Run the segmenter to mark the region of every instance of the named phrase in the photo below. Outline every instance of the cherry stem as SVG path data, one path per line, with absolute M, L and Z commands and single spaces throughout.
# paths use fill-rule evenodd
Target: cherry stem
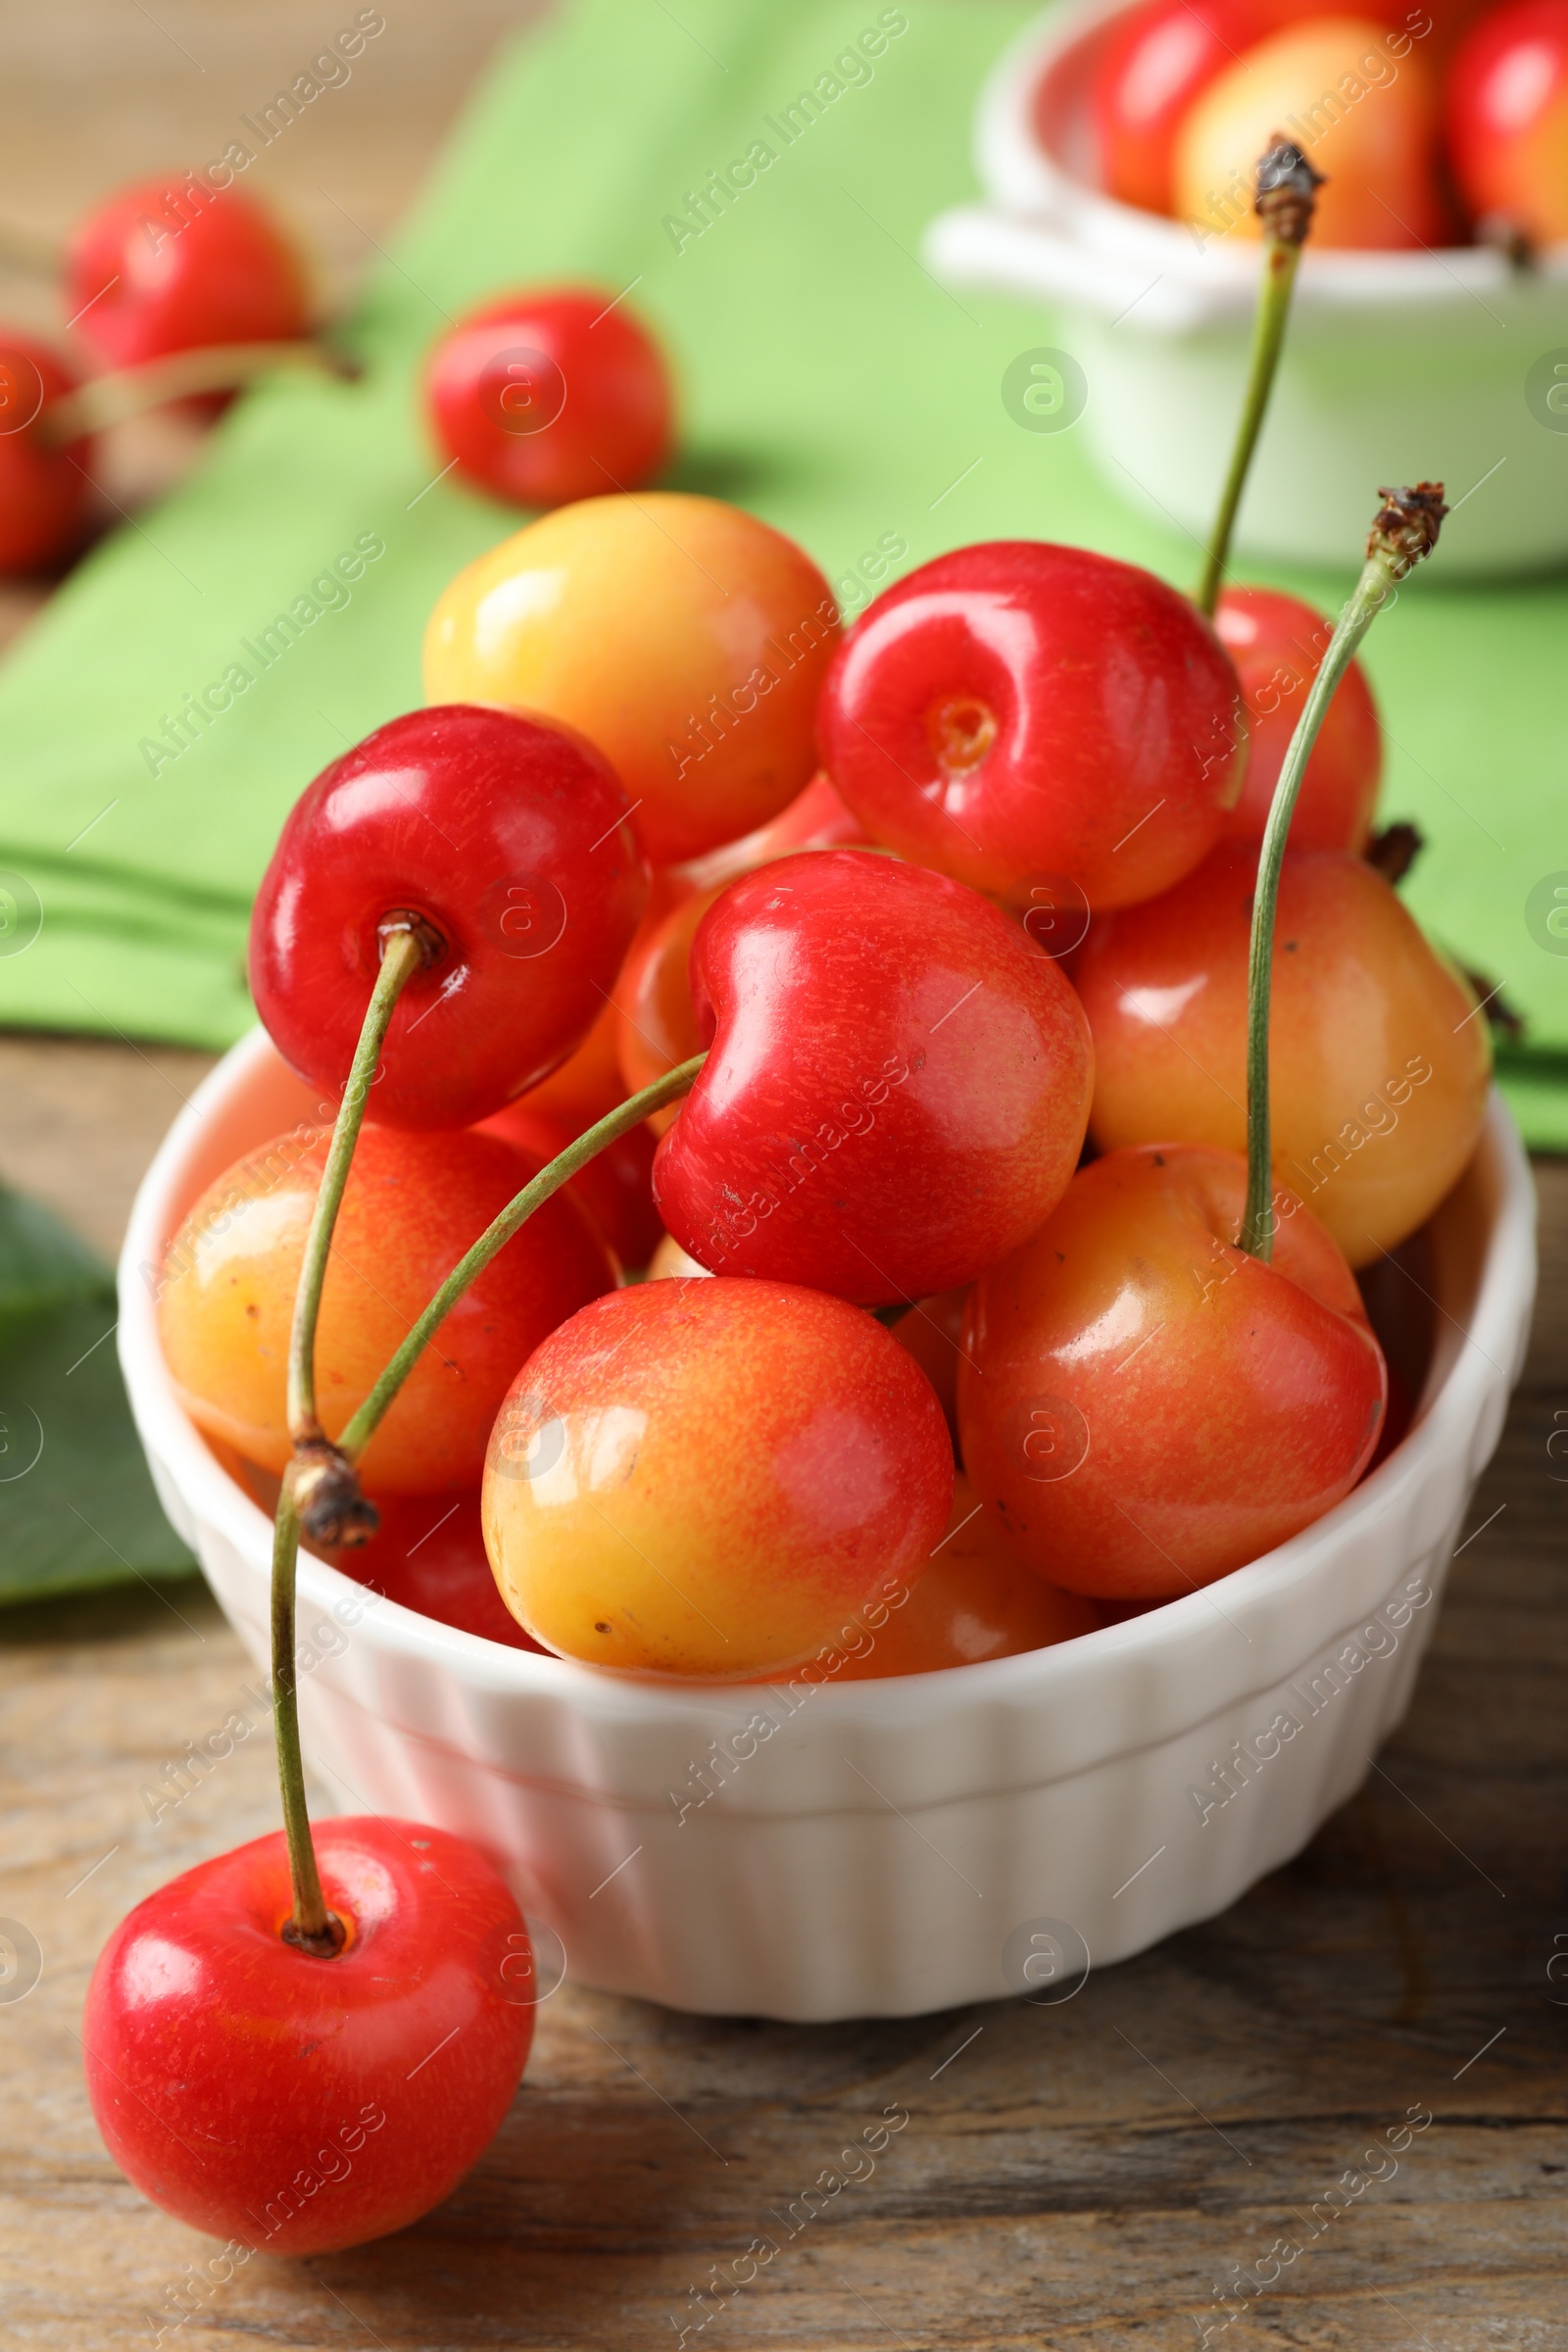
M 1280 879 L 1292 816 L 1315 741 L 1336 690 L 1369 627 L 1397 585 L 1434 547 L 1444 514 L 1443 485 L 1423 482 L 1412 489 L 1382 492 L 1385 502 L 1369 533 L 1364 569 L 1339 618 L 1293 735 L 1276 785 L 1259 855 L 1250 941 L 1248 1022 L 1248 1193 L 1239 1247 L 1264 1263 L 1271 1261 L 1276 1218 L 1273 1206 L 1269 1083 L 1269 1039 L 1272 964 Z
M 271 1647 L 274 1734 L 294 1900 L 287 1939 L 320 1956 L 336 1950 L 342 1935 L 325 1906 L 310 1829 L 299 1734 L 295 1665 L 295 1593 L 302 1500 L 316 1500 L 323 1485 L 343 1482 L 345 1471 L 323 1434 L 316 1411 L 315 1349 L 318 1320 L 331 1239 L 388 1027 L 406 983 L 427 961 L 428 937 L 413 920 L 392 918 L 381 929 L 382 957 L 340 1103 L 306 1243 L 292 1323 L 287 1379 L 288 1428 L 296 1454 L 281 1484 L 274 1524 L 271 1581 Z M 355 1494 L 345 1515 L 361 1539 L 374 1527 L 367 1505 Z
M 296 1447 L 316 1443 L 323 1436 L 316 1410 L 315 1345 L 321 1294 L 331 1239 L 388 1026 L 406 983 L 427 960 L 424 942 L 411 923 L 385 926 L 382 938 L 382 958 L 341 1102 L 309 1230 L 296 1298 L 288 1362 L 287 1414 L 289 1437 Z
M 311 1833 L 299 1733 L 295 1661 L 295 1596 L 300 1522 L 289 1479 L 284 1477 L 274 1521 L 271 1572 L 271 1646 L 274 1736 L 293 1897 L 292 1916 L 284 1931 L 286 1939 L 318 1956 L 330 1956 L 341 1944 L 341 1930 L 325 1903 Z
M 317 340 L 297 340 L 225 345 L 177 352 L 90 379 L 51 402 L 39 417 L 37 431 L 46 442 L 57 447 L 126 421 L 145 413 L 190 397 L 235 389 L 257 377 L 282 369 L 303 368 L 339 376 L 343 365 Z
M 688 1092 L 708 1056 L 699 1054 L 624 1101 L 575 1140 L 520 1191 L 466 1253 L 435 1294 L 338 1438 L 336 1450 L 352 1464 L 360 1457 L 418 1357 L 446 1314 L 532 1213 L 582 1169 L 599 1152 L 643 1121 L 652 1112 Z
M 1315 190 L 1322 180 L 1298 147 L 1279 136 L 1258 162 L 1253 209 L 1263 220 L 1263 275 L 1254 321 L 1246 391 L 1228 474 L 1209 542 L 1196 604 L 1212 619 L 1227 566 L 1235 521 L 1270 397 L 1283 344 L 1302 246 L 1310 229 Z

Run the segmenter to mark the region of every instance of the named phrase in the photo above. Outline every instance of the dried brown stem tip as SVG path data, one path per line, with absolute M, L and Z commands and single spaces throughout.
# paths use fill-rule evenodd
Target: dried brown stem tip
M 1444 499 L 1444 483 L 1424 481 L 1402 489 L 1380 488 L 1379 495 L 1386 502 L 1374 519 L 1367 541 L 1367 558 L 1387 557 L 1396 579 L 1401 579 L 1436 547 L 1442 522 L 1449 511 Z
M 1271 145 L 1257 163 L 1253 209 L 1263 223 L 1265 237 L 1275 243 L 1298 248 L 1304 245 L 1312 224 L 1317 191 L 1326 177 L 1315 170 L 1299 147 L 1277 132 Z
M 342 1949 L 348 1936 L 343 1922 L 336 1914 L 328 1912 L 325 1927 L 314 1932 L 301 1928 L 292 1917 L 280 1928 L 281 1938 L 294 1947 L 316 1957 L 334 1957 Z
M 1425 846 L 1425 840 L 1418 827 L 1406 821 L 1397 821 L 1384 828 L 1371 838 L 1364 853 L 1365 860 L 1392 886 L 1396 886 L 1409 871 Z
M 312 1541 L 328 1548 L 355 1548 L 365 1544 L 376 1531 L 379 1523 L 375 1508 L 362 1494 L 355 1470 L 344 1455 L 325 1439 L 306 1441 L 298 1446 L 288 1474 L 302 1530 Z

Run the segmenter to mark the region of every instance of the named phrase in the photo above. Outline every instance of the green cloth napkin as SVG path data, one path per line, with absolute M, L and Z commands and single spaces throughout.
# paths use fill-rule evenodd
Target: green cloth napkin
M 1013 0 L 575 0 L 505 59 L 479 97 L 423 204 L 369 281 L 348 331 L 368 371 L 359 384 L 275 380 L 230 412 L 197 479 L 103 546 L 66 586 L 0 674 L 0 1021 L 226 1045 L 249 1022 L 241 965 L 248 903 L 285 810 L 312 774 L 354 738 L 420 699 L 418 649 L 425 614 L 448 576 L 518 518 L 443 481 L 419 424 L 416 368 L 426 344 L 461 308 L 511 284 L 566 274 L 624 289 L 668 341 L 686 385 L 686 432 L 675 484 L 739 500 L 803 540 L 856 610 L 889 547 L 899 568 L 972 538 L 1022 533 L 1085 541 L 1191 583 L 1198 552 L 1121 506 L 1091 469 L 1081 434 L 1021 431 L 1002 404 L 1002 376 L 1019 352 L 1054 340 L 1050 317 L 1023 305 L 944 290 L 918 260 L 922 230 L 937 210 L 975 192 L 968 144 L 976 90 L 997 53 L 1031 12 Z M 1384 813 L 1416 818 L 1430 840 L 1407 896 L 1435 934 L 1504 988 L 1529 1020 L 1527 1050 L 1508 1056 L 1507 1083 L 1532 1142 L 1568 1149 L 1568 941 L 1547 927 L 1558 871 L 1568 887 L 1568 699 L 1560 686 L 1568 593 L 1560 582 L 1464 590 L 1444 584 L 1441 555 L 1373 632 L 1368 659 L 1391 731 Z M 710 174 L 762 142 L 772 157 L 723 210 L 694 211 Z M 1331 605 L 1346 580 L 1279 576 Z M 212 688 L 204 722 L 186 700 Z

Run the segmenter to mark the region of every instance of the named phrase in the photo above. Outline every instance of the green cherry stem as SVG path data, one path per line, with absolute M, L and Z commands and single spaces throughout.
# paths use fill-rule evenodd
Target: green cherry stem
M 1300 149 L 1279 134 L 1257 165 L 1254 209 L 1263 222 L 1263 274 L 1256 312 L 1244 403 L 1230 464 L 1196 600 L 1204 614 L 1213 618 L 1228 560 L 1235 521 L 1272 390 L 1285 334 L 1301 249 L 1310 230 L 1316 188 L 1323 182 Z
M 316 340 L 296 340 L 215 346 L 178 352 L 89 379 L 50 403 L 38 420 L 37 432 L 47 443 L 57 447 L 115 426 L 152 410 L 199 395 L 234 390 L 260 376 L 297 368 L 342 376 L 345 363 Z
M 1305 703 L 1280 771 L 1259 855 L 1250 939 L 1247 1071 L 1249 1183 L 1240 1248 L 1265 1263 L 1270 1261 L 1276 1221 L 1272 1199 L 1269 1053 L 1272 963 L 1280 876 L 1294 808 L 1314 743 L 1338 684 L 1376 616 L 1396 587 L 1435 546 L 1446 509 L 1442 483 L 1423 482 L 1409 489 L 1380 493 L 1386 502 L 1371 526 L 1363 571 L 1341 614 Z
M 287 1412 L 289 1435 L 295 1446 L 318 1441 L 322 1434 L 316 1410 L 315 1345 L 320 1298 L 330 1244 L 370 1090 L 391 1017 L 406 984 L 427 959 L 427 944 L 412 919 L 392 918 L 382 932 L 382 958 L 339 1108 L 307 1240 L 296 1298 L 288 1362 Z
M 434 1295 L 339 1437 L 337 1449 L 352 1464 L 360 1457 L 420 1353 L 447 1313 L 529 1216 L 606 1147 L 642 1122 L 652 1112 L 688 1092 L 707 1058 L 702 1054 L 680 1064 L 622 1102 L 573 1142 L 519 1192 L 466 1253 Z
M 304 1251 L 292 1324 L 287 1376 L 288 1427 L 296 1453 L 281 1483 L 274 1522 L 270 1617 L 274 1735 L 294 1900 L 286 1938 L 318 1956 L 330 1956 L 341 1943 L 341 1930 L 325 1906 L 309 1823 L 298 1724 L 295 1643 L 295 1595 L 301 1510 L 334 1508 L 342 1531 L 363 1541 L 375 1522 L 321 1429 L 316 1410 L 315 1347 L 320 1299 L 333 1231 L 388 1027 L 407 981 L 429 959 L 430 936 L 413 917 L 390 916 L 381 929 L 382 957 L 338 1112 Z

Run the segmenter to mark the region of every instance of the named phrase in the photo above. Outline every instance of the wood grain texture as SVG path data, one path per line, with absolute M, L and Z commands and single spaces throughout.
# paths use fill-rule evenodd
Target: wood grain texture
M 186 1745 L 248 1704 L 249 1665 L 204 1591 L 180 1585 L 13 1612 L 0 1620 L 4 1912 L 37 1936 L 43 1975 L 25 2000 L 0 2000 L 0 2340 L 45 2352 L 117 2352 L 122 2344 L 230 2352 L 238 2345 L 466 2352 L 521 2344 L 611 2352 L 680 2342 L 827 2352 L 888 2346 L 1173 2352 L 1201 2343 L 1416 2352 L 1552 2352 L 1568 2345 L 1568 1960 L 1563 1821 L 1568 1790 L 1566 1483 L 1546 1444 L 1568 1421 L 1568 1167 L 1544 1163 L 1544 1280 L 1534 1351 L 1497 1459 L 1483 1486 L 1410 1716 L 1354 1799 L 1301 1856 L 1220 1918 L 1089 1983 L 1066 2006 L 989 2005 L 920 2020 L 809 2029 L 688 2019 L 566 1984 L 544 2008 L 526 2085 L 487 2158 L 439 2213 L 390 2243 L 300 2264 L 258 2256 L 219 2286 L 208 2242 L 144 2205 L 104 2155 L 82 2093 L 77 2032 L 92 1958 L 128 1906 L 182 1867 L 273 1827 L 277 1813 L 265 1725 L 156 1823 L 144 1795 Z M 49 236 L 115 179 L 220 146 L 228 117 L 262 102 L 354 8 L 239 8 L 202 0 L 66 0 L 0 16 L 0 213 Z M 267 190 L 303 214 L 341 284 L 391 223 L 489 45 L 519 14 L 507 0 L 401 0 L 362 74 L 266 158 Z M 203 1067 L 202 1056 L 73 1041 L 0 1039 L 0 1174 L 42 1193 L 111 1250 L 146 1154 Z M 802 2224 L 802 2194 L 890 2109 L 909 2118 L 860 2180 Z M 1433 2118 L 1387 2177 L 1335 2206 L 1328 2192 L 1412 2108 Z M 1221 2308 L 1216 2295 L 1283 2239 L 1300 2247 L 1264 2293 Z M 695 2299 L 758 2241 L 778 2249 L 731 2301 Z M 190 458 L 168 444 L 123 461 L 147 482 Z M 1 280 L 12 315 L 48 319 L 42 296 Z M 23 618 L 37 597 L 18 590 L 0 612 Z

